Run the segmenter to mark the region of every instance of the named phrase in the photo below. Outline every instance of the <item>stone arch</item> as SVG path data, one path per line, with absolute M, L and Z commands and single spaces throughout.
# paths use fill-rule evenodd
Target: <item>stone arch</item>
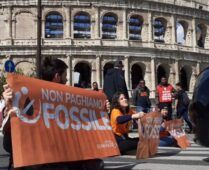
M 88 12 L 80 11 L 76 13 L 75 14 L 73 17 L 73 26 L 74 38 L 91 38 L 91 17 L 89 13 Z
M 161 81 L 161 78 L 164 77 L 168 78 L 166 79 L 169 80 L 170 70 L 169 65 L 165 64 L 160 64 L 157 68 L 157 83 L 158 85 Z
M 185 65 L 180 69 L 179 75 L 179 79 L 182 84 L 183 88 L 185 91 L 189 91 L 190 89 L 190 83 L 192 74 L 192 70 L 191 66 Z
M 201 24 L 197 24 L 196 29 L 196 34 L 197 46 L 203 48 L 205 47 L 205 43 L 207 30 L 207 26 L 205 24 L 199 23 Z
M 25 60 L 21 60 L 21 61 L 16 62 L 15 67 L 16 71 L 18 71 L 22 73 L 27 76 L 34 76 L 35 74 L 35 63 L 30 61 Z
M 131 67 L 131 83 L 132 89 L 135 89 L 136 88 L 138 84 L 141 79 L 144 79 L 145 71 L 146 67 L 145 64 L 141 63 L 134 63 Z
M 37 30 L 36 27 L 35 18 L 32 12 L 31 12 L 27 10 L 23 11 L 20 11 L 16 13 L 15 17 L 14 17 L 16 21 L 15 24 L 15 38 L 20 39 L 34 39 L 36 38 L 36 34 Z
M 74 67 L 74 72 L 78 72 L 80 74 L 78 84 L 75 84 L 73 85 L 79 87 L 84 88 L 90 88 L 91 86 L 91 71 L 92 69 L 89 63 L 84 61 L 79 61 L 81 62 L 77 62 Z
M 35 19 L 36 17 L 36 13 L 35 15 L 32 11 L 25 9 L 21 9 L 19 10 L 14 13 L 13 13 L 12 17 L 15 21 L 17 16 L 18 15 L 22 13 L 30 13 Z
M 142 38 L 141 36 L 143 24 L 144 23 L 144 19 L 143 16 L 136 14 L 131 14 L 130 16 L 129 14 L 128 21 L 129 25 L 128 26 L 129 30 L 128 28 L 129 32 L 128 30 L 129 38 L 131 40 L 141 40 Z
M 105 63 L 103 69 L 103 76 L 104 78 L 106 74 L 108 69 L 114 68 L 114 62 L 110 61 L 110 62 Z
M 188 28 L 188 23 L 186 21 L 180 20 L 181 21 L 177 21 L 176 28 L 176 40 L 178 44 L 185 44 L 187 36 Z
M 55 9 L 51 9 L 47 10 L 42 12 L 44 12 L 42 16 L 43 16 L 43 19 L 45 19 L 47 15 L 49 15 L 51 13 L 59 13 L 62 17 L 64 22 L 65 20 L 66 22 L 66 16 L 65 12 L 59 9 L 53 10 Z
M 63 18 L 62 14 L 56 11 L 52 11 L 48 13 L 47 14 L 45 17 L 45 38 L 63 38 L 64 32 L 64 27 Z
M 158 17 L 154 19 L 153 26 L 154 41 L 157 42 L 163 42 L 164 44 L 165 40 L 165 36 L 167 27 L 167 20 L 165 18 L 161 17 Z
M 116 14 L 112 12 L 107 12 L 105 13 L 104 13 L 101 19 L 101 25 L 102 39 L 116 39 L 117 37 L 117 33 L 118 29 L 117 31 L 118 23 L 118 18 L 117 14 Z

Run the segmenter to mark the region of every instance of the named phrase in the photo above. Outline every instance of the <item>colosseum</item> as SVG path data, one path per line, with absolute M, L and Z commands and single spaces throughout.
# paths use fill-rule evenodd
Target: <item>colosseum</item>
M 191 94 L 193 90 L 196 77 L 200 71 L 207 67 L 209 63 L 209 1 L 205 0 L 90 0 L 42 0 L 42 58 L 47 57 L 57 57 L 66 62 L 69 67 L 68 72 L 68 84 L 73 85 L 81 83 L 88 89 L 93 81 L 97 81 L 101 89 L 107 69 L 112 68 L 115 60 L 122 60 L 124 64 L 125 76 L 128 88 L 131 92 L 136 86 L 139 80 L 144 78 L 148 87 L 151 89 L 151 96 L 154 97 L 154 93 L 159 80 L 162 76 L 166 76 L 171 84 L 182 81 L 186 90 Z M 21 68 L 25 72 L 30 72 L 31 68 L 35 68 L 36 59 L 37 27 L 37 0 L 0 0 L 0 53 L 1 69 L 5 60 L 9 57 L 15 62 L 17 68 Z M 78 82 L 73 78 L 76 72 L 80 73 L 80 78 Z

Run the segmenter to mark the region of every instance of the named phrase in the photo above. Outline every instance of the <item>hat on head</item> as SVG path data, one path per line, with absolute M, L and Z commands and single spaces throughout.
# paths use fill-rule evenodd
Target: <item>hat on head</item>
M 123 67 L 124 66 L 121 60 L 117 60 L 114 64 L 114 67 Z

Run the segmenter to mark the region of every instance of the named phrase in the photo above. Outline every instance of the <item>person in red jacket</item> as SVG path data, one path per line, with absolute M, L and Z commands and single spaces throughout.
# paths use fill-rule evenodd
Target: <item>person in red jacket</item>
M 172 85 L 168 84 L 167 79 L 164 77 L 161 78 L 161 83 L 157 86 L 156 93 L 156 103 L 160 108 L 167 107 L 168 109 L 168 115 L 167 119 L 170 120 L 172 119 L 172 104 L 174 96 L 174 93 L 175 91 Z

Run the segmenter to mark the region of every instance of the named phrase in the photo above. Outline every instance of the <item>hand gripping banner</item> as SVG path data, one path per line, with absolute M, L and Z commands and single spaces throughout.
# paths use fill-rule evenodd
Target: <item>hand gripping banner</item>
M 101 93 L 91 91 L 50 82 L 40 80 L 19 75 L 9 74 L 7 80 L 8 84 L 13 90 L 15 95 L 13 101 L 13 108 L 15 108 L 15 113 L 11 118 L 12 141 L 13 151 L 14 167 L 20 167 L 40 164 L 66 162 L 91 159 L 98 158 L 102 158 L 110 156 L 119 155 L 119 150 L 110 125 L 108 116 L 105 111 L 105 95 Z
M 183 149 L 185 149 L 190 146 L 190 143 L 182 127 L 183 125 L 183 120 L 181 119 L 176 119 L 174 120 L 166 121 L 165 124 L 166 131 L 167 129 L 172 137 L 173 136 L 176 140 L 178 145 L 179 146 Z

